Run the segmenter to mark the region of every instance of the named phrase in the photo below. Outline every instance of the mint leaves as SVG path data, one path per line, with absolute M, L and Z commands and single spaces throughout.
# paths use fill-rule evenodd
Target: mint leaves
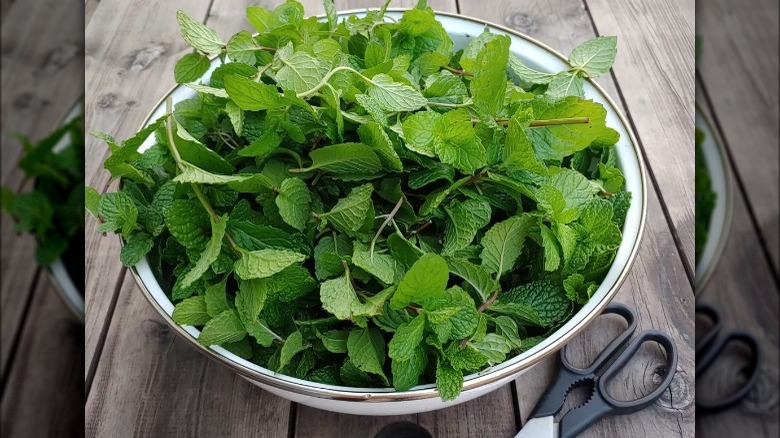
M 614 39 L 600 38 L 574 49 L 566 72 L 535 72 L 509 52 L 509 38 L 485 31 L 456 55 L 451 40 L 424 1 L 396 22 L 384 20 L 382 10 L 339 20 L 332 1 L 325 0 L 326 20 L 305 19 L 302 5 L 291 0 L 272 10 L 252 5 L 246 15 L 257 35 L 244 30 L 227 38 L 179 13 L 182 34 L 195 50 L 177 62 L 174 77 L 199 95 L 170 106 L 166 115 L 124 143 L 96 132 L 112 150 L 105 167 L 123 182 L 117 193 L 85 192 L 88 210 L 102 221 L 101 230 L 118 232 L 126 242 L 120 260 L 131 265 L 147 257 L 174 305 L 173 321 L 202 329 L 199 340 L 204 345 L 219 345 L 261 366 L 294 377 L 343 386 L 391 386 L 401 392 L 433 381 L 445 401 L 459 396 L 465 376 L 500 363 L 543 339 L 591 297 L 615 256 L 630 199 L 615 156 L 616 132 L 606 126 L 606 109 L 581 97 L 585 78 L 605 73 L 614 58 Z M 200 79 L 214 54 L 223 60 L 207 82 Z M 156 145 L 140 154 L 136 148 L 153 133 Z M 45 222 L 49 214 L 44 206 L 29 221 Z
M 74 251 L 81 251 L 77 240 L 83 233 L 84 213 L 80 206 L 84 203 L 92 214 L 97 214 L 102 202 L 94 191 L 84 191 L 84 119 L 80 114 L 35 143 L 24 137 L 19 137 L 25 152 L 18 165 L 27 178 L 34 181 L 31 188 L 20 194 L 7 187 L 2 187 L 2 209 L 14 220 L 16 232 L 26 232 L 34 235 L 38 243 L 35 257 L 39 266 L 49 266 L 71 248 L 72 241 Z M 105 210 L 109 215 L 110 223 L 101 225 L 100 229 L 108 231 L 120 230 L 131 231 L 137 218 L 132 217 L 135 206 L 125 202 L 114 203 L 117 197 L 104 202 Z M 79 277 L 83 278 L 83 266 L 72 266 L 75 260 L 63 260 L 76 285 Z

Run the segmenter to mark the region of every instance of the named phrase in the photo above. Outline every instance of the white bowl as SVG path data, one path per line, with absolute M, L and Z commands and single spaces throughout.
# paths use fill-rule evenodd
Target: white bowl
M 74 283 L 61 258 L 57 258 L 46 270 L 52 283 L 65 304 L 83 324 L 85 315 L 85 300 L 84 295 Z M 58 127 L 66 124 L 80 115 L 83 111 L 83 103 L 80 98 L 68 111 L 57 126 Z M 64 136 L 53 148 L 54 152 L 59 152 L 69 145 L 70 136 Z M 84 285 L 79 286 L 83 291 Z
M 716 200 L 707 233 L 707 241 L 695 266 L 695 279 L 694 283 L 695 295 L 699 296 L 705 289 L 707 283 L 712 276 L 714 269 L 724 250 L 731 222 L 733 198 L 732 183 L 733 178 L 729 168 L 726 151 L 722 141 L 710 120 L 697 105 L 695 112 L 695 126 L 703 132 L 705 136 L 700 148 L 711 182 L 711 187 L 716 196 Z
M 200 352 L 230 368 L 251 382 L 273 393 L 295 402 L 321 409 L 350 414 L 373 415 L 392 415 L 416 413 L 443 408 L 468 401 L 501 387 L 544 358 L 554 353 L 590 323 L 610 301 L 627 275 L 636 254 L 644 227 L 646 208 L 646 189 L 644 165 L 634 136 L 626 120 L 615 104 L 597 84 L 588 81 L 584 88 L 586 97 L 602 104 L 607 110 L 607 124 L 619 132 L 621 138 L 616 147 L 620 169 L 625 173 L 627 190 L 632 193 L 632 200 L 623 229 L 624 238 L 617 252 L 614 263 L 592 299 L 570 320 L 545 340 L 526 352 L 476 374 L 466 376 L 462 392 L 457 399 L 447 402 L 442 401 L 432 384 L 420 385 L 404 392 L 397 392 L 392 389 L 343 387 L 312 382 L 278 374 L 241 358 L 218 346 L 207 348 L 196 342 L 200 330 L 190 326 L 179 326 L 172 321 L 171 316 L 174 306 L 158 284 L 146 259 L 137 264 L 131 271 L 147 299 L 173 329 Z M 531 67 L 544 71 L 555 72 L 568 68 L 565 57 L 543 44 L 515 31 L 479 20 L 445 13 L 437 13 L 437 17 L 454 41 L 456 49 L 463 47 L 487 26 L 495 33 L 511 36 L 510 50 Z M 183 86 L 177 86 L 169 93 L 174 103 L 195 96 L 195 91 Z M 145 126 L 165 113 L 164 97 L 147 118 Z M 389 10 L 387 16 L 399 20 L 403 10 Z M 349 15 L 363 16 L 366 11 L 348 11 L 340 14 L 342 18 Z M 206 82 L 219 61 L 213 61 L 211 70 L 203 77 Z M 150 138 L 141 148 L 150 148 L 154 140 Z

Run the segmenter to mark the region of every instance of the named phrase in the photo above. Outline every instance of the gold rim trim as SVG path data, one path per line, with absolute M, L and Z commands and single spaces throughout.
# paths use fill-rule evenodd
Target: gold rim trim
M 301 395 L 333 400 L 356 402 L 396 402 L 427 399 L 438 397 L 438 392 L 434 387 L 398 392 L 366 391 L 366 388 L 339 387 L 312 382 L 302 383 L 285 380 L 258 372 L 231 360 L 200 344 L 165 312 L 146 287 L 135 268 L 128 268 L 146 299 L 163 319 L 182 337 L 198 351 L 209 358 L 224 365 L 248 380 Z M 472 377 L 466 376 L 462 390 L 462 394 L 516 375 L 536 364 L 557 351 L 582 331 L 597 317 L 616 295 L 625 280 L 636 257 L 645 228 L 647 203 L 646 169 L 635 135 L 624 115 L 614 101 L 595 81 L 587 80 L 606 100 L 625 128 L 636 156 L 640 175 L 642 199 L 639 225 L 633 247 L 624 266 L 613 285 L 590 313 L 585 316 L 573 329 L 559 336 L 549 345 L 532 355 L 509 366 Z M 436 15 L 460 19 L 487 26 L 507 33 L 536 45 L 563 61 L 568 62 L 567 58 L 556 50 L 541 42 L 515 30 L 484 20 L 448 12 L 435 11 Z M 180 85 L 175 85 L 164 95 L 147 115 L 139 128 L 142 129 L 149 121 L 154 112 Z M 340 12 L 338 16 L 347 16 L 365 12 L 370 9 L 354 9 Z M 387 12 L 402 12 L 408 10 L 403 8 L 388 8 Z
M 722 256 L 729 238 L 732 222 L 734 197 L 733 192 L 733 177 L 726 150 L 725 143 L 717 130 L 709 115 L 699 103 L 695 103 L 695 109 L 700 115 L 706 126 L 708 133 L 712 137 L 722 164 L 725 182 L 725 209 L 723 229 L 716 247 L 709 264 L 703 273 L 700 282 L 696 278 L 696 261 L 694 258 L 694 293 L 696 298 L 701 297 L 706 289 L 706 287 L 714 275 L 715 269 L 719 262 Z M 708 229 L 708 238 L 710 238 L 709 232 L 712 231 Z

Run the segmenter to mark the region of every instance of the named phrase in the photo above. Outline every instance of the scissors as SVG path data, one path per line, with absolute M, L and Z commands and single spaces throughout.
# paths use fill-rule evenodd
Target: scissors
M 611 303 L 601 315 L 614 314 L 622 317 L 628 324 L 627 328 L 601 351 L 591 365 L 585 368 L 574 367 L 566 358 L 565 345 L 559 354 L 560 367 L 557 375 L 550 385 L 530 416 L 528 421 L 515 438 L 573 438 L 600 419 L 608 415 L 618 415 L 629 414 L 640 410 L 655 402 L 670 385 L 676 370 L 678 358 L 676 345 L 668 334 L 657 330 L 646 330 L 631 341 L 637 326 L 636 318 L 631 310 L 622 304 Z M 649 341 L 656 342 L 664 348 L 666 357 L 666 375 L 661 383 L 653 392 L 633 401 L 619 401 L 610 396 L 607 391 L 607 383 L 630 361 L 642 344 Z M 555 415 L 561 411 L 567 395 L 573 388 L 589 382 L 593 384 L 593 393 L 586 403 L 567 412 L 561 419 L 560 423 L 555 423 Z
M 695 369 L 697 377 L 703 375 L 717 359 L 729 343 L 736 342 L 744 344 L 751 351 L 748 378 L 736 391 L 729 395 L 715 400 L 706 400 L 697 393 L 696 400 L 697 413 L 708 412 L 717 412 L 732 406 L 745 398 L 757 382 L 761 353 L 758 343 L 754 336 L 749 333 L 739 330 L 731 330 L 721 335 L 722 325 L 720 315 L 714 307 L 704 304 L 697 304 L 694 312 L 709 319 L 712 324 L 711 328 L 697 340 L 695 345 L 696 363 Z

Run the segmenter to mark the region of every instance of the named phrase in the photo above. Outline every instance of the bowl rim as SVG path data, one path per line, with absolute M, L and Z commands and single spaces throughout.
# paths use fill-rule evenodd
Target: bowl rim
M 704 126 L 699 128 L 704 130 L 707 135 L 712 138 L 718 156 L 720 160 L 718 168 L 722 169 L 724 181 L 725 192 L 717 195 L 724 195 L 724 211 L 722 231 L 716 243 L 712 255 L 699 278 L 696 274 L 698 261 L 694 260 L 694 293 L 697 298 L 703 294 L 709 282 L 714 275 L 715 269 L 724 253 L 732 225 L 734 196 L 733 177 L 724 141 L 708 113 L 704 109 L 704 105 L 695 102 L 695 113 L 702 119 Z M 708 241 L 705 248 L 711 243 L 710 237 L 713 222 L 712 218 L 708 227 Z M 709 172 L 711 163 L 706 163 Z
M 393 388 L 363 388 L 320 384 L 306 381 L 287 381 L 271 375 L 265 375 L 227 358 L 217 352 L 211 347 L 206 347 L 199 343 L 196 338 L 175 322 L 154 298 L 137 271 L 136 265 L 128 268 L 147 301 L 175 332 L 200 353 L 228 368 L 249 381 L 307 397 L 352 402 L 398 402 L 436 398 L 440 395 L 433 384 L 419 385 L 402 392 L 387 390 Z M 647 193 L 646 170 L 642 152 L 631 125 L 612 97 L 591 78 L 585 78 L 607 102 L 627 132 L 637 161 L 642 198 L 636 238 L 624 266 L 611 287 L 577 325 L 550 344 L 524 359 L 508 366 L 486 372 L 482 371 L 465 377 L 461 394 L 507 379 L 540 362 L 561 348 L 586 328 L 594 319 L 598 317 L 615 296 L 626 279 L 638 252 L 645 229 L 647 210 Z M 568 58 L 553 48 L 519 31 L 485 20 L 451 12 L 434 11 L 435 15 L 468 21 L 499 30 L 536 45 L 563 62 L 568 62 Z M 139 127 L 140 130 L 149 122 L 153 114 L 181 84 L 176 84 L 167 91 L 150 110 Z M 379 8 L 362 8 L 339 11 L 338 16 L 362 14 Z M 402 13 L 410 8 L 386 8 L 387 12 Z M 120 245 L 124 245 L 121 236 L 117 235 Z M 322 20 L 325 14 L 315 15 Z M 210 60 L 217 58 L 213 55 Z
M 82 325 L 85 321 L 85 296 L 84 285 L 81 286 L 82 291 L 80 291 L 78 286 L 74 284 L 71 276 L 64 264 L 61 257 L 58 257 L 51 265 L 44 268 L 45 272 L 60 298 Z M 79 110 L 83 111 L 84 105 L 84 95 L 82 94 L 62 115 L 55 124 L 55 129 L 67 123 L 77 116 Z

